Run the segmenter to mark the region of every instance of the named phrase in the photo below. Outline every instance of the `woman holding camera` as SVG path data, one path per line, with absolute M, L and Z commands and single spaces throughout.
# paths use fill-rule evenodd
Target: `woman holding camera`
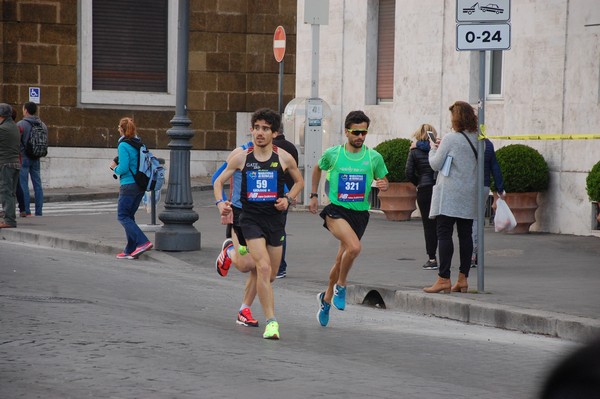
M 125 231 L 127 239 L 127 244 L 122 252 L 116 255 L 117 259 L 136 259 L 143 253 L 151 249 L 153 245 L 139 227 L 135 221 L 135 214 L 139 206 L 144 195 L 144 191 L 137 184 L 134 179 L 134 173 L 138 170 L 139 160 L 139 150 L 129 142 L 136 142 L 141 144 L 141 140 L 136 133 L 136 127 L 132 118 L 125 117 L 119 121 L 118 130 L 120 135 L 118 147 L 118 157 L 114 159 L 110 165 L 110 169 L 120 178 L 120 188 L 118 200 L 118 220 L 122 225 Z

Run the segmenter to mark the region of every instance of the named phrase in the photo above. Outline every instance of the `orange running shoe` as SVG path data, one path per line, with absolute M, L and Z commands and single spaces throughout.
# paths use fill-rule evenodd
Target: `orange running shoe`
M 227 252 L 229 248 L 233 248 L 233 241 L 229 238 L 223 242 L 221 254 L 216 258 L 215 264 L 217 271 L 219 275 L 225 277 L 228 273 L 230 267 L 232 263 L 232 261 Z
M 247 327 L 258 327 L 259 325 L 258 321 L 252 317 L 251 311 L 250 308 L 245 308 L 242 310 L 238 312 L 236 323 Z

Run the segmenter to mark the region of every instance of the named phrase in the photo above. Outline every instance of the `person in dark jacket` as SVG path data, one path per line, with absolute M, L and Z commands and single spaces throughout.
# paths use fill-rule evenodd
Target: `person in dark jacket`
M 19 154 L 20 132 L 12 117 L 12 107 L 8 104 L 4 103 L 0 103 L 0 201 L 4 211 L 3 220 L 0 221 L 0 228 L 13 228 L 17 226 L 15 196 L 20 167 Z
M 498 196 L 503 199 L 505 198 L 505 194 L 503 182 L 503 178 L 499 164 L 498 164 L 493 143 L 489 139 L 485 138 L 484 167 L 484 198 L 489 197 L 491 176 L 493 177 Z M 471 267 L 477 267 L 478 236 L 477 230 L 478 228 L 478 220 L 474 218 L 472 230 L 473 252 L 471 262 Z
M 283 149 L 292 155 L 292 156 L 298 165 L 298 152 L 295 145 L 291 141 L 286 140 L 285 136 L 281 130 L 273 140 L 273 144 Z M 287 263 L 285 259 L 286 250 L 287 242 L 287 234 L 286 238 L 283 242 L 282 258 L 278 272 L 275 278 L 282 278 L 286 277 L 287 273 Z M 287 173 L 284 176 L 286 186 L 288 190 L 292 187 L 294 182 L 292 177 Z M 293 201 L 293 205 L 295 204 L 296 200 L 294 197 Z M 287 209 L 285 213 L 287 219 Z M 283 130 L 283 124 L 280 129 Z
M 435 185 L 436 174 L 430 166 L 428 155 L 430 148 L 429 136 L 427 132 L 431 132 L 437 138 L 437 133 L 434 127 L 428 124 L 422 124 L 413 135 L 414 141 L 408 156 L 405 170 L 407 178 L 417 187 L 417 202 L 421 215 L 424 231 L 426 251 L 428 255 L 428 260 L 422 267 L 426 270 L 433 270 L 438 269 L 438 265 L 436 255 L 438 242 L 436 228 L 436 220 L 429 217 L 433 186 Z

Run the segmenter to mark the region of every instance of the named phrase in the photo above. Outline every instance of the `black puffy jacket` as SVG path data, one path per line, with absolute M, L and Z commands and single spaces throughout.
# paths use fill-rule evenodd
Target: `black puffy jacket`
M 422 150 L 419 146 L 410 150 L 407 161 L 405 172 L 407 177 L 417 188 L 434 185 L 436 180 L 437 173 L 430 167 L 428 156 L 428 151 Z

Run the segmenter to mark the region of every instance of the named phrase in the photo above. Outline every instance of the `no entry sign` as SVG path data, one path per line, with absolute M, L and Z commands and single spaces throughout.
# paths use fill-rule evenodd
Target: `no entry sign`
M 277 62 L 281 63 L 285 55 L 286 41 L 286 36 L 284 28 L 282 26 L 278 26 L 275 31 L 274 35 L 273 46 L 274 55 Z

